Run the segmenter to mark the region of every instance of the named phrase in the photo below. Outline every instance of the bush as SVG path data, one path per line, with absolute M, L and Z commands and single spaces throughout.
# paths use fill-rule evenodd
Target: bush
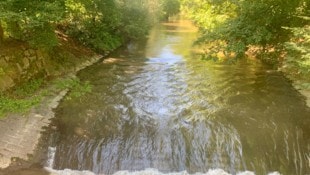
M 73 78 L 75 79 L 70 79 L 60 80 L 56 82 L 56 87 L 59 89 L 69 89 L 70 91 L 68 97 L 67 95 L 67 99 L 70 99 L 80 97 L 86 94 L 86 93 L 90 93 L 92 90 L 92 85 L 87 81 L 82 83 L 79 79 Z
M 308 80 L 309 82 L 310 80 L 310 25 L 306 25 L 302 27 L 290 28 L 285 28 L 288 30 L 292 31 L 293 35 L 292 39 L 288 42 L 287 41 L 284 45 L 287 51 L 287 55 L 285 58 L 284 63 L 284 67 L 295 75 Z M 303 17 L 304 20 L 310 21 L 310 17 Z
M 270 1 L 264 0 L 244 1 L 238 0 L 220 1 L 204 1 L 199 4 L 197 3 L 203 0 L 199 0 L 194 2 L 185 0 L 182 2 L 188 11 L 190 16 L 196 23 L 201 28 L 202 36 L 198 42 L 202 44 L 209 44 L 215 42 L 225 43 L 224 44 L 216 46 L 216 50 L 220 50 L 229 54 L 234 53 L 236 57 L 242 57 L 251 45 L 266 48 L 266 47 L 275 46 L 288 40 L 290 36 L 290 32 L 281 28 L 284 26 L 294 26 L 302 24 L 301 20 L 295 17 L 296 15 L 306 13 L 305 9 L 307 9 L 308 5 L 305 0 L 298 0 L 294 1 L 288 0 L 280 0 Z M 262 49 L 262 51 L 266 51 L 266 49 Z
M 43 95 L 43 91 L 39 94 L 35 94 L 43 84 L 43 80 L 41 79 L 36 79 L 23 84 L 16 89 L 14 90 L 10 93 L 6 93 L 6 95 L 2 94 L 0 94 L 0 118 L 4 117 L 6 114 L 11 113 L 24 113 L 26 112 L 32 107 L 39 104 Z

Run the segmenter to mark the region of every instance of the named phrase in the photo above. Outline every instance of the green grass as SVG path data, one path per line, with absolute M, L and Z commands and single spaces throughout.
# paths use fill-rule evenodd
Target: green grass
M 42 98 L 43 94 L 43 92 L 36 94 L 37 91 L 42 87 L 43 81 L 43 79 L 35 79 L 21 85 L 15 89 L 10 92 L 8 92 L 5 94 L 0 94 L 0 118 L 4 118 L 7 114 L 12 113 L 26 113 L 32 107 L 39 104 Z
M 56 81 L 56 87 L 59 89 L 66 89 L 66 88 L 70 89 L 70 91 L 66 98 L 68 99 L 72 99 L 80 97 L 86 94 L 86 93 L 90 93 L 92 90 L 92 86 L 89 81 L 83 82 L 76 78 L 72 79 L 68 79 Z
M 4 118 L 8 113 L 26 113 L 32 107 L 36 105 L 38 105 L 41 100 L 41 96 L 35 96 L 29 99 L 15 99 L 11 97 L 1 95 L 0 98 L 0 118 Z
M 4 118 L 6 116 L 10 113 L 14 113 L 23 114 L 29 111 L 33 107 L 37 105 L 42 101 L 42 97 L 48 94 L 47 90 L 42 90 L 43 83 L 44 83 L 43 79 L 34 79 L 17 87 L 17 88 L 5 94 L 0 94 L 0 118 Z M 69 89 L 70 93 L 66 97 L 66 99 L 74 99 L 82 96 L 87 93 L 91 92 L 93 86 L 88 82 L 81 82 L 79 79 L 75 78 L 74 79 L 70 79 L 56 80 L 54 83 L 58 90 Z
M 28 96 L 32 96 L 34 93 L 38 91 L 41 86 L 42 88 L 43 83 L 43 79 L 35 79 L 33 80 L 32 80 L 19 86 L 14 90 L 13 91 L 11 95 L 12 95 L 19 98 L 27 98 Z

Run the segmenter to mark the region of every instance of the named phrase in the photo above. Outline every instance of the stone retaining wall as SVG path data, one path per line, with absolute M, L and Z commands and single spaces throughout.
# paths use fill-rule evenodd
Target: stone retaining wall
M 8 54 L 0 53 L 0 91 L 3 91 L 13 87 L 17 84 L 28 81 L 30 79 L 36 77 L 45 77 L 48 73 L 46 67 L 46 60 L 49 59 L 49 56 L 40 50 L 28 49 L 24 47 L 24 49 L 16 50 L 12 53 Z
M 62 43 L 60 47 L 56 48 L 52 51 L 48 52 L 40 49 L 35 49 L 31 48 L 25 44 L 18 43 L 13 46 L 0 47 L 0 92 L 5 91 L 15 86 L 26 82 L 31 79 L 40 78 L 44 78 L 63 75 L 76 71 L 77 67 L 78 67 L 87 62 L 92 60 L 97 54 L 91 50 L 83 46 L 73 42 L 69 43 Z

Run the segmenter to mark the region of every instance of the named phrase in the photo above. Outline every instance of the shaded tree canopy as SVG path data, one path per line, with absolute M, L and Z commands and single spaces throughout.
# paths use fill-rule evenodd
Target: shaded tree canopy
M 197 41 L 203 48 L 204 52 L 202 55 L 203 59 L 211 60 L 234 61 L 234 58 L 243 58 L 247 53 L 257 57 L 268 63 L 281 66 L 281 70 L 285 71 L 292 77 L 302 79 L 306 82 L 310 82 L 310 40 L 309 36 L 310 16 L 310 0 L 304 0 L 245 0 L 181 0 L 181 11 L 184 13 L 200 28 L 201 36 Z M 310 83 L 305 83 L 308 89 L 310 88 Z
M 0 41 L 11 38 L 28 42 L 34 47 L 45 48 L 52 48 L 58 44 L 55 31 L 58 30 L 78 40 L 84 44 L 97 50 L 109 50 L 118 46 L 126 40 L 139 38 L 145 36 L 151 24 L 156 20 L 156 16 L 159 16 L 163 4 L 161 0 L 138 0 L 136 1 L 122 0 L 42 0 L 38 1 L 32 0 L 0 0 Z
M 234 52 L 238 56 L 242 56 L 247 49 L 252 45 L 256 45 L 264 47 L 268 45 L 275 45 L 287 41 L 291 35 L 290 31 L 284 29 L 283 27 L 305 26 L 307 22 L 297 16 L 309 16 L 309 1 L 305 0 L 276 0 L 272 1 L 266 0 L 253 0 L 249 1 L 239 0 L 187 0 L 182 0 L 182 8 L 200 28 L 202 32 L 202 36 L 199 41 L 202 43 L 211 43 L 215 41 L 220 41 L 221 44 L 216 46 L 217 50 L 223 50 L 229 52 Z
M 163 13 L 163 18 L 166 19 L 171 16 L 178 14 L 180 10 L 180 4 L 179 0 L 164 0 L 163 3 L 162 7 Z

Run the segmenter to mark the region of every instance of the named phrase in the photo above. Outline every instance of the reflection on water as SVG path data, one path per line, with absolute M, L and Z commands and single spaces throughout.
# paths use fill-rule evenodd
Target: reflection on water
M 133 171 L 153 168 L 165 173 L 186 171 L 190 173 L 203 172 L 220 168 L 232 174 L 246 170 L 254 171 L 258 174 L 265 174 L 269 172 L 278 171 L 283 174 L 305 174 L 310 173 L 309 162 L 309 134 L 309 124 L 310 110 L 306 107 L 304 99 L 293 88 L 290 83 L 283 75 L 256 61 L 242 60 L 232 65 L 203 61 L 189 51 L 196 36 L 195 30 L 185 21 L 177 21 L 160 25 L 154 28 L 146 44 L 131 44 L 115 53 L 110 58 L 91 67 L 79 73 L 80 79 L 91 82 L 94 87 L 93 92 L 79 99 L 63 101 L 57 111 L 57 118 L 55 122 L 60 130 L 56 133 L 54 169 L 88 170 L 97 173 L 111 174 L 122 170 Z

